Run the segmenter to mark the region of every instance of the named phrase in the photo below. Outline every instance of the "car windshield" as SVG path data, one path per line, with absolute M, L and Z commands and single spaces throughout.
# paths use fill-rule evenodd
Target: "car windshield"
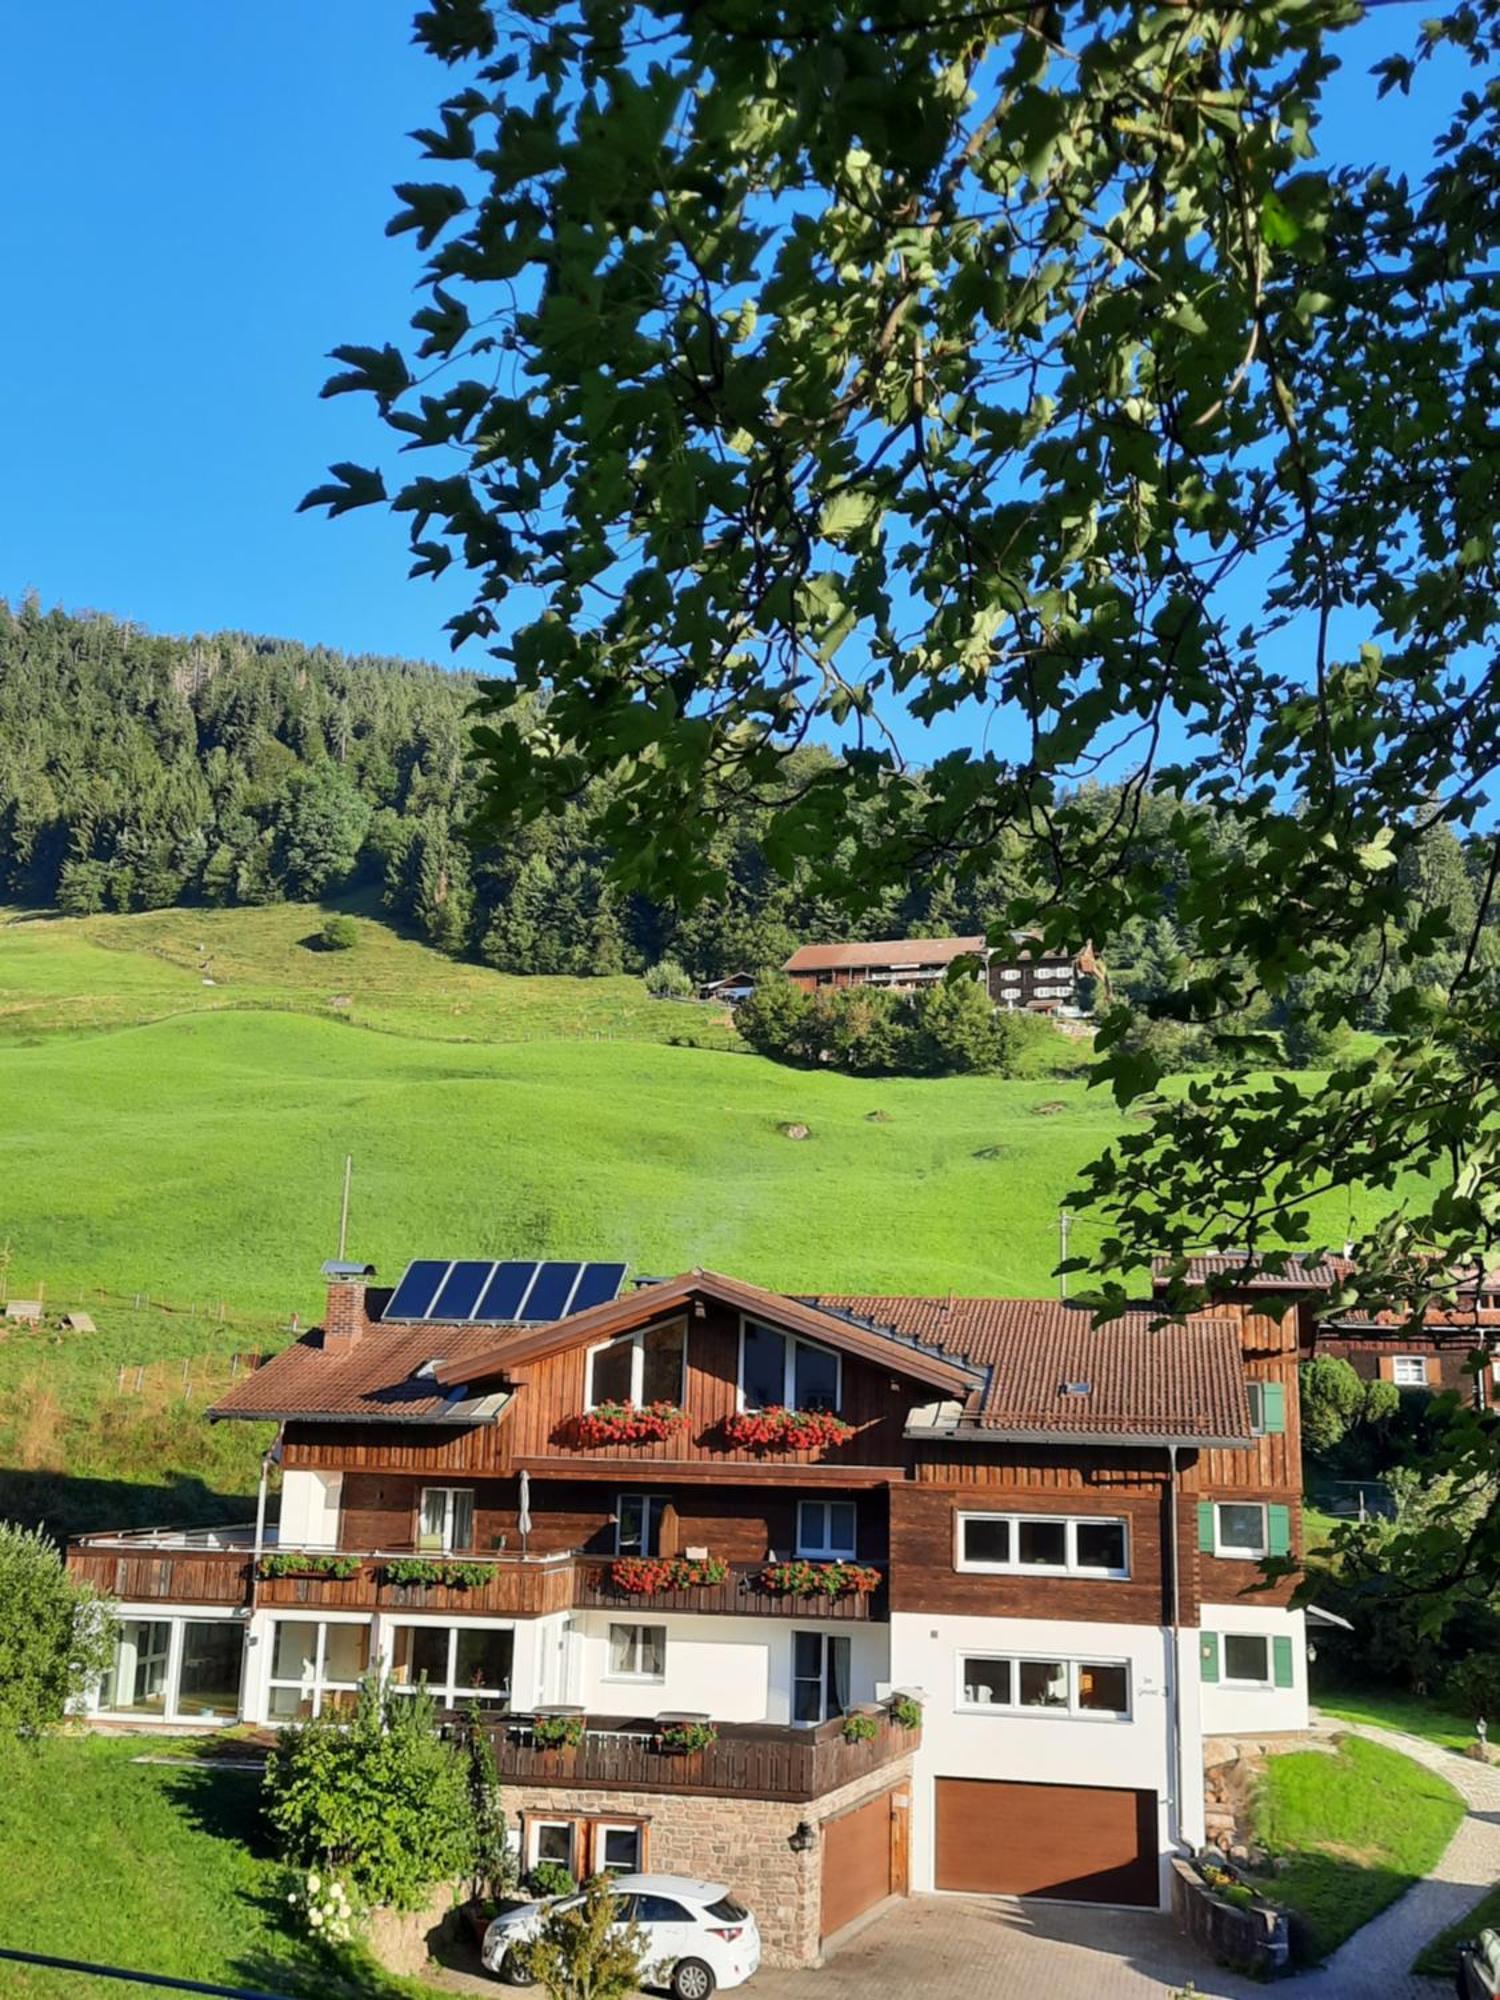
M 745 1921 L 750 1913 L 731 1896 L 726 1896 L 717 1902 L 706 1906 L 706 1913 L 717 1920 L 732 1923 Z

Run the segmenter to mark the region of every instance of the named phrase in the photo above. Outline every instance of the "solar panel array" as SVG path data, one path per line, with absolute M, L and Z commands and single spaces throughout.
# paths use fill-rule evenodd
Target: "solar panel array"
M 383 1320 L 408 1322 L 548 1324 L 616 1298 L 626 1271 L 625 1263 L 416 1259 L 409 1264 L 384 1311 Z

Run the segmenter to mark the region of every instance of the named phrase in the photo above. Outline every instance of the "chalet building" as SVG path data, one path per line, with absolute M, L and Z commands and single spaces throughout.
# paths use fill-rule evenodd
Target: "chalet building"
M 1014 933 L 1011 953 L 993 950 L 983 936 L 807 945 L 795 952 L 781 968 L 793 983 L 807 991 L 868 985 L 908 994 L 943 982 L 956 959 L 973 957 L 977 962 L 974 976 L 985 983 L 991 1000 L 998 1007 L 1050 1013 L 1079 1011 L 1079 981 L 1098 969 L 1091 949 L 1070 953 L 1046 949 L 1026 933 Z
M 1306 1726 L 1306 1635 L 1286 1582 L 1261 1590 L 1260 1558 L 1301 1547 L 1297 1310 L 1272 1311 L 1251 1291 L 1187 1322 L 1159 1327 L 1145 1306 L 1096 1331 L 1084 1311 L 1055 1300 L 778 1294 L 703 1269 L 621 1290 L 622 1267 L 423 1262 L 392 1293 L 341 1267 L 330 1280 L 324 1324 L 234 1386 L 211 1416 L 279 1424 L 280 1519 L 233 1531 L 90 1535 L 71 1547 L 69 1565 L 117 1600 L 119 1650 L 92 1710 L 113 1723 L 268 1725 L 347 1708 L 371 1668 L 486 1716 L 524 1862 L 671 1870 L 728 1880 L 756 1909 L 772 1960 L 807 1964 L 866 1913 L 911 1887 L 1158 1907 L 1172 1855 L 1204 1841 L 1204 1738 Z

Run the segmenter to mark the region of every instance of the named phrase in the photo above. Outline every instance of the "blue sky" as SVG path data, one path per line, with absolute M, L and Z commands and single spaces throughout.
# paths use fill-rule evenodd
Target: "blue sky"
M 8 300 L 0 319 L 0 595 L 112 612 L 165 632 L 243 629 L 362 651 L 448 659 L 443 627 L 462 586 L 409 581 L 401 525 L 373 509 L 332 524 L 293 509 L 331 460 L 383 458 L 386 437 L 361 399 L 317 400 L 335 343 L 401 337 L 418 263 L 410 238 L 384 239 L 393 182 L 423 173 L 407 132 L 431 119 L 447 76 L 411 45 L 408 0 L 72 0 L 8 10 L 6 116 L 0 123 L 0 241 Z M 1344 39 L 1347 61 L 1327 133 L 1334 154 L 1419 168 L 1436 109 L 1430 91 L 1379 105 L 1361 69 L 1416 28 L 1421 9 L 1398 8 Z

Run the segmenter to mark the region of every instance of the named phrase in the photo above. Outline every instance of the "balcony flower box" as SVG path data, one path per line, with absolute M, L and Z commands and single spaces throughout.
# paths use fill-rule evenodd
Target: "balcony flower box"
M 610 1580 L 613 1588 L 623 1594 L 651 1596 L 663 1591 L 707 1587 L 722 1584 L 728 1577 L 728 1564 L 716 1558 L 652 1557 L 625 1557 L 615 1561 L 611 1567 Z
M 712 1722 L 681 1722 L 663 1725 L 656 1735 L 655 1744 L 658 1750 L 665 1753 L 686 1754 L 700 1752 L 712 1746 L 718 1739 L 718 1730 Z
M 846 1562 L 820 1562 L 794 1560 L 769 1565 L 760 1571 L 756 1579 L 757 1588 L 770 1595 L 809 1597 L 824 1596 L 831 1599 L 854 1595 L 868 1595 L 878 1588 L 882 1579 L 880 1571 L 872 1567 Z
M 359 1557 L 287 1551 L 261 1555 L 256 1566 L 257 1576 L 262 1579 L 284 1578 L 348 1580 L 360 1575 L 361 1563 Z
M 841 1734 L 844 1742 L 851 1744 L 876 1740 L 879 1728 L 878 1721 L 874 1716 L 855 1712 L 844 1716 L 841 1727 Z
M 534 1718 L 531 1725 L 532 1739 L 538 1747 L 546 1749 L 577 1748 L 582 1742 L 585 1734 L 585 1719 L 580 1715 L 539 1715 Z
M 578 1444 L 595 1447 L 666 1440 L 686 1424 L 686 1411 L 665 1401 L 641 1405 L 626 1403 L 601 1403 L 578 1416 L 573 1427 Z
M 494 1566 L 483 1562 L 422 1558 L 402 1558 L 387 1562 L 384 1567 L 384 1580 L 391 1585 L 473 1589 L 482 1588 L 492 1580 L 495 1574 Z
M 794 1451 L 813 1450 L 845 1443 L 855 1435 L 855 1427 L 832 1412 L 817 1410 L 802 1410 L 773 1406 L 763 1410 L 739 1412 L 729 1417 L 724 1424 L 724 1435 L 731 1445 L 762 1451 Z

